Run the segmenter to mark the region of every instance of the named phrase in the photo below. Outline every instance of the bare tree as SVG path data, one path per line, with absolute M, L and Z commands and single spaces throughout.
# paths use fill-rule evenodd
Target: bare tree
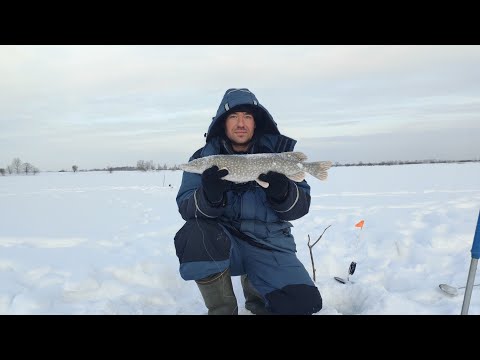
M 10 165 L 8 165 L 6 169 L 9 174 L 12 174 L 13 172 L 13 167 Z
M 41 171 L 36 167 L 33 167 L 32 170 L 33 174 L 35 175 L 39 172 Z
M 153 160 L 148 161 L 140 160 L 139 160 L 138 159 L 136 168 L 139 170 L 144 171 L 155 170 L 155 166 Z
M 151 161 L 147 162 L 148 170 L 153 170 L 151 171 L 155 170 L 155 168 L 153 160 L 149 160 Z
M 72 169 L 74 173 L 77 172 L 78 168 L 78 166 L 77 165 L 73 165 L 72 168 Z
M 12 162 L 12 166 L 15 170 L 18 175 L 20 172 L 21 166 L 22 168 L 22 163 L 20 159 L 18 158 L 14 158 Z
M 325 232 L 331 225 L 328 226 L 328 227 L 324 229 L 324 230 L 317 240 L 311 245 L 310 244 L 310 235 L 308 235 L 308 242 L 307 244 L 309 248 L 312 265 L 313 273 L 313 280 L 315 283 L 316 279 L 316 270 L 314 266 L 314 261 L 313 256 L 312 249 L 318 242 L 322 237 Z
M 142 160 L 138 160 L 137 163 L 137 169 L 139 170 L 146 171 L 146 165 L 144 161 Z
M 108 173 L 113 173 L 113 167 L 109 166 L 108 165 L 107 170 L 110 172 Z
M 27 162 L 23 164 L 22 165 L 22 170 L 26 173 L 24 174 L 28 175 L 28 173 L 32 171 L 33 166 L 29 163 Z
M 5 169 L 1 168 L 0 169 L 0 175 L 5 176 Z

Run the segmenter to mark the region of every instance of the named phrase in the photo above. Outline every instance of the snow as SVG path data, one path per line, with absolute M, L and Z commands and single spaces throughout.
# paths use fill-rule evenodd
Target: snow
M 176 232 L 184 223 L 178 212 L 175 199 L 181 180 L 182 171 L 136 172 L 120 172 L 40 173 L 34 176 L 0 176 L 0 314 L 207 314 L 196 283 L 184 281 L 179 274 L 173 239 Z M 465 286 L 471 259 L 470 251 L 480 206 L 480 163 L 461 164 L 433 164 L 390 166 L 336 167 L 329 169 L 329 179 L 323 182 L 307 175 L 311 188 L 312 200 L 309 214 L 293 223 L 299 258 L 311 275 L 312 269 L 307 243 L 309 235 L 315 241 L 327 226 L 332 225 L 313 249 L 316 272 L 316 284 L 322 294 L 324 307 L 317 315 L 367 314 L 460 314 L 465 289 L 460 289 L 455 297 L 439 290 L 439 284 L 445 283 L 455 287 Z M 245 308 L 239 277 L 233 277 L 240 315 L 251 315 Z M 480 314 L 480 287 L 474 287 L 468 314 Z M 334 276 L 346 278 L 351 261 L 357 262 L 356 270 L 346 285 L 334 281 Z M 353 226 L 362 219 L 366 222 L 362 229 Z

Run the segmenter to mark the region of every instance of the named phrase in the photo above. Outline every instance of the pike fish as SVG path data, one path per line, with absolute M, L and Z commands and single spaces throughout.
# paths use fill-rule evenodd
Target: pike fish
M 215 165 L 220 169 L 227 169 L 229 173 L 222 179 L 237 183 L 243 183 L 251 181 L 255 181 L 262 187 L 267 188 L 269 184 L 257 178 L 260 174 L 272 171 L 284 174 L 290 179 L 296 182 L 302 182 L 305 178 L 306 172 L 320 180 L 326 180 L 328 175 L 327 171 L 332 165 L 331 161 L 306 162 L 307 156 L 301 152 L 285 152 L 283 153 L 266 153 L 239 155 L 213 155 L 193 160 L 185 164 L 178 165 L 183 171 L 200 174 L 205 170 Z

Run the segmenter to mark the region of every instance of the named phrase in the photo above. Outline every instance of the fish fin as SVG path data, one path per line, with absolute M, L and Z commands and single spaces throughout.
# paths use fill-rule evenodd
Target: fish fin
M 223 167 L 221 168 L 217 171 L 223 170 L 224 170 L 224 169 L 228 171 L 228 173 L 230 173 L 229 169 L 227 167 Z M 224 179 L 225 181 L 225 179 L 228 175 L 227 173 L 227 175 L 221 178 L 222 179 Z
M 305 178 L 305 172 L 301 172 L 291 175 L 289 175 L 286 177 L 296 182 L 302 182 Z
M 268 188 L 269 187 L 269 183 L 261 180 L 257 178 L 257 179 L 254 180 L 260 185 L 260 186 L 264 188 Z
M 321 161 L 319 162 L 304 163 L 303 165 L 305 170 L 306 171 L 313 176 L 320 180 L 326 180 L 328 176 L 327 170 L 332 166 L 332 162 L 328 161 Z
M 307 156 L 304 153 L 300 152 L 283 152 L 285 153 L 281 153 L 275 154 L 278 156 L 286 159 L 295 161 L 302 162 L 307 160 Z

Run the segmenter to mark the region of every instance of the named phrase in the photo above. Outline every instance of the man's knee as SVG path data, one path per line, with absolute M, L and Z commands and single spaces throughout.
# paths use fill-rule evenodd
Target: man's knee
M 229 259 L 231 242 L 229 238 L 222 228 L 217 222 L 201 219 L 192 219 L 187 221 L 175 236 L 174 240 L 177 256 L 181 264 L 190 262 L 209 261 L 220 261 Z
M 268 300 L 269 308 L 273 313 L 289 315 L 310 315 L 321 310 L 322 306 L 322 299 L 318 289 L 314 286 L 302 284 L 297 284 L 293 285 L 288 285 L 279 290 L 275 290 L 265 296 Z

